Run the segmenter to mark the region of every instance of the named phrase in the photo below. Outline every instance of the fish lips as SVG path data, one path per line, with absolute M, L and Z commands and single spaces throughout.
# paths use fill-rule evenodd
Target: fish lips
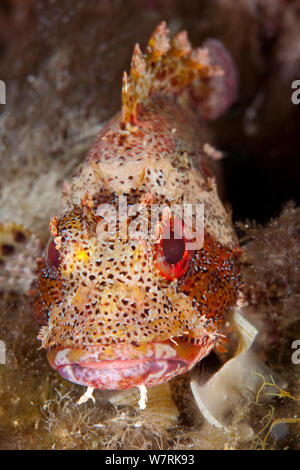
M 71 382 L 85 386 L 99 389 L 114 390 L 129 389 L 140 385 L 153 386 L 166 382 L 172 378 L 189 370 L 212 350 L 216 342 L 215 338 L 204 336 L 198 344 L 192 344 L 181 338 L 175 338 L 171 340 L 161 342 L 149 343 L 143 345 L 123 344 L 118 345 L 114 348 L 114 352 L 107 357 L 103 352 L 99 354 L 99 348 L 93 347 L 87 350 L 78 348 L 66 347 L 56 347 L 48 351 L 48 359 L 51 367 L 57 370 L 61 376 Z

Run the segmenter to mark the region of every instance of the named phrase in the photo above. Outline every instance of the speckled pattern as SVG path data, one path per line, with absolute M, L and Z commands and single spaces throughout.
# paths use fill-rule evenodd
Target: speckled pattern
M 227 105 L 231 104 L 237 84 L 228 82 L 228 78 L 234 81 L 233 65 L 222 44 L 211 42 L 208 48 L 192 50 L 185 33 L 181 33 L 169 43 L 167 27 L 163 23 L 157 27 L 150 40 L 145 57 L 135 48 L 130 74 L 123 84 L 123 110 L 104 126 L 86 160 L 74 175 L 71 185 L 64 187 L 60 217 L 51 219 L 52 236 L 44 258 L 39 260 L 39 298 L 36 303 L 37 317 L 43 325 L 39 336 L 44 347 L 48 349 L 50 363 L 71 381 L 100 388 L 127 388 L 142 383 L 150 385 L 162 382 L 189 369 L 211 350 L 224 330 L 226 313 L 236 299 L 239 282 L 237 264 L 238 255 L 237 244 L 230 218 L 219 199 L 215 182 L 211 172 L 213 163 L 203 151 L 203 146 L 211 138 L 206 124 L 191 109 L 191 103 L 203 110 L 206 102 L 213 103 L 217 114 L 219 105 L 224 112 L 224 94 L 228 86 Z M 129 211 L 137 203 L 146 208 L 146 219 L 154 204 L 164 204 L 167 210 L 156 223 L 154 237 L 145 238 L 141 233 L 141 220 L 136 224 L 137 240 L 129 236 L 121 237 L 121 223 L 118 219 L 116 237 L 109 237 L 107 222 L 98 212 L 100 204 L 111 204 L 111 208 L 118 208 L 119 196 L 126 197 Z M 186 247 L 183 258 L 174 264 L 167 263 L 162 246 L 165 217 L 169 218 L 175 234 L 178 224 L 182 226 L 185 243 L 197 235 L 190 235 L 195 227 L 195 217 L 190 217 L 189 226 L 169 210 L 175 203 L 180 209 L 185 204 L 204 204 L 204 244 L 191 252 Z M 185 87 L 200 79 L 201 98 Z M 115 360 L 105 375 L 102 361 Z M 213 59 L 218 58 L 225 70 L 210 62 L 210 50 Z M 221 100 L 214 102 L 210 96 L 216 91 Z M 162 355 L 152 347 L 158 344 L 164 349 Z M 63 354 L 64 362 L 55 360 L 55 354 Z M 129 216 L 129 223 L 135 222 L 135 216 Z M 133 366 L 125 361 L 140 361 Z

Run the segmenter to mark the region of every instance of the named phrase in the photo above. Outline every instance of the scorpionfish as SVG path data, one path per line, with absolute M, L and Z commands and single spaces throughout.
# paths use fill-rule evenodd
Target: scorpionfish
M 35 304 L 36 316 L 41 326 L 39 338 L 46 349 L 50 365 L 69 381 L 94 388 L 114 390 L 161 384 L 189 370 L 225 339 L 229 308 L 236 303 L 239 288 L 238 247 L 230 215 L 224 208 L 217 191 L 215 163 L 210 153 L 204 150 L 211 138 L 207 121 L 220 117 L 235 100 L 237 89 L 237 75 L 231 57 L 219 40 L 208 39 L 201 48 L 192 48 L 185 30 L 170 38 L 166 24 L 162 21 L 151 36 L 145 54 L 136 44 L 132 57 L 130 73 L 123 76 L 121 111 L 103 126 L 86 159 L 75 172 L 70 183 L 63 186 L 60 214 L 50 222 L 51 237 L 43 255 L 38 261 L 38 292 Z M 204 207 L 204 224 L 197 225 L 194 209 L 184 218 L 182 207 Z M 151 210 L 162 207 L 152 225 Z M 145 236 L 145 228 L 151 225 L 151 236 Z

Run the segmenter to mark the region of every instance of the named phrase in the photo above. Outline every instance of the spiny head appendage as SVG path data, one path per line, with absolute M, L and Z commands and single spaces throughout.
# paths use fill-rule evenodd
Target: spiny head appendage
M 197 78 L 209 78 L 223 74 L 222 70 L 216 66 L 210 65 L 209 52 L 207 48 L 201 48 L 193 49 L 188 39 L 187 31 L 181 31 L 170 39 L 168 30 L 165 22 L 161 22 L 154 31 L 148 43 L 145 54 L 143 54 L 138 44 L 134 47 L 129 77 L 125 71 L 123 76 L 122 97 L 122 121 L 124 125 L 129 124 L 136 124 L 140 105 L 156 94 L 160 94 L 177 97 L 186 86 Z

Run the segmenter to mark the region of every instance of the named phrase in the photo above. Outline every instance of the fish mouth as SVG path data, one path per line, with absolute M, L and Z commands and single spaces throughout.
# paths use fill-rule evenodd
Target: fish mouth
M 57 370 L 61 376 L 71 382 L 85 386 L 99 389 L 114 390 L 129 389 L 140 385 L 153 386 L 166 382 L 172 378 L 189 370 L 213 349 L 216 339 L 205 335 L 195 345 L 180 337 L 161 342 L 146 343 L 142 345 L 126 344 L 113 345 L 111 349 L 106 352 L 99 352 L 100 347 L 93 347 L 86 349 L 67 347 L 56 347 L 48 351 L 48 359 L 51 367 Z

